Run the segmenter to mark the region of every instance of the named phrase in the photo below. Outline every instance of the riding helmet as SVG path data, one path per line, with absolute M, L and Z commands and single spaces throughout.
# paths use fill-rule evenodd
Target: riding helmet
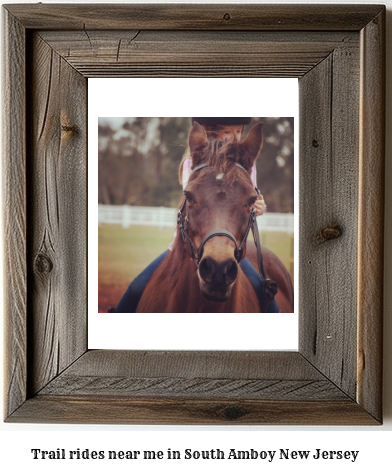
M 251 122 L 252 118 L 244 117 L 222 117 L 218 118 L 214 117 L 192 117 L 192 124 L 195 122 L 206 125 L 247 125 Z

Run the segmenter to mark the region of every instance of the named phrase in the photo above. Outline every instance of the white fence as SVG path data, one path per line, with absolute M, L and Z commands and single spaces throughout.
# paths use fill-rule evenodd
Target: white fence
M 176 210 L 172 208 L 139 206 L 129 206 L 125 205 L 121 206 L 109 205 L 98 205 L 98 224 L 120 224 L 125 228 L 135 225 L 150 226 L 155 226 L 161 228 L 170 227 L 174 228 L 176 224 Z
M 135 225 L 159 227 L 161 229 L 168 227 L 174 228 L 176 226 L 177 208 L 129 206 L 98 205 L 98 224 L 119 224 L 126 228 Z M 258 226 L 260 231 L 280 231 L 291 235 L 294 231 L 294 215 L 287 213 L 274 213 L 268 212 L 257 218 Z

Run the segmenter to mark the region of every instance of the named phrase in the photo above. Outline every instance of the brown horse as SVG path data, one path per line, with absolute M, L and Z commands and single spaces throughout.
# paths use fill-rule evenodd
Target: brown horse
M 247 312 L 252 313 L 261 312 L 257 296 L 250 282 L 241 269 L 239 262 L 245 256 L 248 245 L 248 258 L 257 270 L 256 251 L 246 241 L 253 204 L 258 196 L 249 174 L 262 146 L 262 124 L 256 124 L 242 142 L 229 142 L 208 141 L 205 129 L 195 122 L 189 135 L 189 146 L 191 151 L 193 172 L 190 177 L 188 185 L 184 192 L 185 198 L 180 208 L 177 235 L 174 247 L 154 273 L 144 292 L 137 308 L 137 312 L 192 312 Z M 275 299 L 281 312 L 293 312 L 293 286 L 288 272 L 278 257 L 263 246 L 262 251 L 267 276 L 276 282 L 278 289 Z

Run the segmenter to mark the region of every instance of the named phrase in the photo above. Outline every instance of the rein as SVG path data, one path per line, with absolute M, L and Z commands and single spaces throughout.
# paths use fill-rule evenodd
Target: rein
M 233 241 L 236 247 L 234 255 L 238 264 L 242 261 L 245 246 L 250 230 L 252 230 L 254 240 L 257 252 L 258 268 L 259 273 L 262 279 L 263 305 L 261 312 L 265 313 L 269 304 L 274 298 L 277 292 L 277 284 L 271 280 L 266 278 L 266 273 L 263 260 L 256 217 L 256 209 L 252 208 L 249 218 L 247 229 L 244 237 L 239 247 L 235 237 L 231 232 L 225 229 L 219 229 L 213 230 L 206 235 L 202 241 L 198 250 L 189 235 L 188 230 L 188 225 L 189 221 L 188 216 L 183 217 L 183 212 L 186 206 L 186 198 L 178 212 L 177 221 L 183 240 L 187 245 L 188 253 L 198 268 L 203 255 L 204 246 L 208 240 L 216 236 L 223 236 L 227 237 Z M 211 165 L 204 163 L 192 170 L 192 174 Z M 248 173 L 240 164 L 236 163 L 236 166 Z M 256 188 L 255 189 L 259 196 L 261 192 Z

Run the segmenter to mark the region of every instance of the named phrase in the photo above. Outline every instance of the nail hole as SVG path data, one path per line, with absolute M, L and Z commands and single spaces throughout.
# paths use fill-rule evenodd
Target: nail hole
M 318 140 L 314 139 L 313 138 L 312 145 L 315 149 L 316 148 L 319 147 L 319 143 Z

